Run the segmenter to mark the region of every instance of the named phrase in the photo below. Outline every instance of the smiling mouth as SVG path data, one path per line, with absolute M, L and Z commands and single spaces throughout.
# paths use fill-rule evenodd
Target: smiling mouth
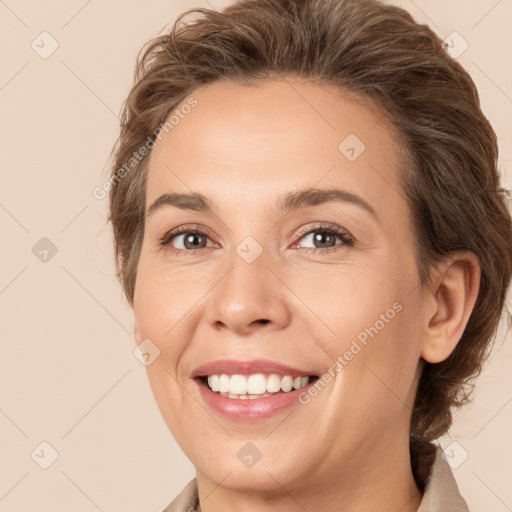
M 235 374 L 231 375 L 223 374 L 216 374 L 200 376 L 196 377 L 197 380 L 211 391 L 222 396 L 233 399 L 258 399 L 293 392 L 307 386 L 320 378 L 316 375 L 302 376 L 293 377 L 289 375 L 267 374 L 257 373 L 259 374 L 245 375 Z

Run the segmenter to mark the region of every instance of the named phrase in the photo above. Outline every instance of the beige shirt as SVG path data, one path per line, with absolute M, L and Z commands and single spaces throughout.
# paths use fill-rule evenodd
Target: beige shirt
M 442 450 L 437 446 L 435 460 L 428 480 L 426 484 L 425 491 L 418 512 L 470 512 L 465 501 L 460 494 L 458 487 L 448 463 L 441 456 Z M 198 491 L 196 477 L 186 485 L 180 493 L 162 512 L 196 512 L 198 504 Z

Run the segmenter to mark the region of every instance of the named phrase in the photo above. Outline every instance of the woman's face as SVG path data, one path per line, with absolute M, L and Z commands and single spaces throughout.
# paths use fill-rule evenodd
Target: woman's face
M 194 91 L 192 107 L 181 109 L 169 130 L 151 151 L 147 177 L 145 230 L 134 297 L 136 343 L 149 339 L 161 352 L 147 368 L 153 392 L 167 425 L 196 468 L 198 477 L 236 489 L 273 489 L 317 486 L 343 474 L 349 481 L 378 457 L 408 448 L 409 422 L 417 382 L 421 340 L 421 313 L 426 291 L 419 285 L 410 216 L 398 178 L 400 141 L 392 134 L 381 113 L 354 101 L 341 89 L 289 79 L 248 87 L 220 81 Z M 199 376 L 223 375 L 209 379 L 212 387 L 230 386 L 231 397 L 209 389 Z M 252 397 L 239 398 L 247 386 Z M 340 192 L 322 195 L 326 189 Z

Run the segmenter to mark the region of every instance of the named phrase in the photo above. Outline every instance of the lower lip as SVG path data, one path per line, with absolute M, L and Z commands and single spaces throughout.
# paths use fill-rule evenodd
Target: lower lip
M 233 399 L 223 396 L 218 393 L 213 391 L 197 379 L 193 379 L 197 386 L 202 397 L 210 409 L 227 418 L 244 422 L 251 422 L 266 419 L 274 416 L 294 405 L 300 405 L 298 398 L 300 394 L 308 390 L 309 387 L 315 384 L 316 380 L 299 389 L 288 392 L 282 392 L 271 396 L 255 399 Z

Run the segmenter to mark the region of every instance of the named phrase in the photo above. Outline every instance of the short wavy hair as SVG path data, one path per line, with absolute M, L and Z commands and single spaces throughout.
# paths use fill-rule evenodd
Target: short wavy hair
M 411 439 L 430 441 L 445 433 L 452 423 L 451 409 L 469 401 L 474 379 L 480 373 L 495 338 L 512 273 L 512 222 L 497 168 L 498 147 L 495 133 L 481 110 L 477 90 L 469 75 L 458 62 L 449 56 L 441 40 L 428 26 L 417 23 L 405 10 L 373 0 L 239 0 L 221 12 L 204 9 L 192 9 L 179 16 L 169 32 L 148 42 L 138 55 L 134 84 L 123 106 L 121 133 L 114 149 L 115 160 L 112 164 L 109 219 L 113 227 L 117 272 L 127 298 L 132 307 L 138 260 L 144 232 L 145 188 L 148 156 L 140 159 L 129 173 L 120 171 L 133 154 L 148 141 L 152 141 L 171 113 L 199 86 L 219 80 L 229 80 L 249 85 L 271 78 L 294 76 L 336 86 L 372 101 L 380 107 L 401 138 L 403 153 L 400 179 L 413 220 L 417 263 L 422 284 L 428 284 L 431 269 L 454 250 L 468 250 L 477 255 L 481 268 L 480 288 L 476 303 L 460 341 L 448 359 L 436 364 L 424 364 L 411 419 Z

